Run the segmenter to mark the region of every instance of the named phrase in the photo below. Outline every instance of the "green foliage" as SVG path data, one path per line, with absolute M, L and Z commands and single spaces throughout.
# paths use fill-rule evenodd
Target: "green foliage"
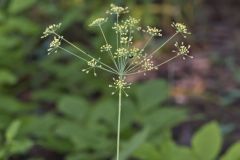
M 221 159 L 222 160 L 239 160 L 240 158 L 240 151 L 239 153 L 240 149 L 240 142 L 235 143 L 226 153 L 225 153 Z
M 222 137 L 219 125 L 215 122 L 211 122 L 207 124 L 206 124 L 195 133 L 192 139 L 192 147 L 190 147 L 178 145 L 174 142 L 173 141 L 171 137 L 165 138 L 165 140 L 160 145 L 155 145 L 148 143 L 143 144 L 133 153 L 134 157 L 138 158 L 141 160 L 148 160 L 146 159 L 159 160 L 165 159 L 172 160 L 200 160 L 204 159 L 209 160 L 213 160 L 218 159 L 219 155 L 219 152 L 222 146 Z M 222 157 L 221 160 L 238 160 L 240 157 L 239 151 L 240 147 L 239 143 L 235 143 Z
M 17 154 L 23 153 L 30 149 L 33 145 L 32 141 L 28 139 L 23 137 L 21 138 L 17 137 L 18 135 L 21 124 L 21 121 L 19 120 L 14 120 L 9 126 L 6 131 L 4 140 L 5 140 L 2 144 L 0 143 L 1 146 L 0 151 L 0 159 L 6 159 L 12 155 Z
M 204 126 L 200 131 L 195 134 L 193 138 L 192 143 L 193 150 L 196 155 L 197 158 L 200 159 L 211 160 L 215 159 L 221 149 L 222 143 L 222 138 L 221 134 L 220 129 L 217 123 L 213 122 Z
M 136 95 L 139 103 L 138 102 L 138 106 L 140 106 L 143 111 L 145 111 L 151 109 L 151 107 L 155 106 L 164 100 L 168 97 L 168 85 L 166 82 L 166 81 L 161 80 L 159 81 L 150 81 L 148 82 L 144 85 L 139 85 L 139 86 L 136 91 L 137 91 Z M 148 94 L 147 98 L 146 95 L 146 94 Z
M 61 32 L 67 37 L 76 42 L 80 41 L 89 46 L 85 49 L 91 52 L 96 47 L 100 47 L 103 41 L 92 34 L 87 27 L 89 22 L 86 18 L 98 16 L 105 8 L 106 3 L 110 2 L 78 0 L 61 1 L 35 0 L 2 0 L 0 6 L 0 46 L 0 160 L 9 157 L 13 160 L 15 155 L 31 160 L 42 160 L 47 158 L 40 154 L 33 157 L 28 151 L 35 146 L 39 146 L 46 150 L 63 155 L 65 160 L 102 160 L 114 158 L 117 114 L 116 101 L 109 93 L 110 89 L 105 86 L 109 84 L 105 80 L 110 78 L 103 74 L 103 78 L 94 79 L 90 76 L 86 76 L 81 73 L 82 64 L 77 62 L 67 55 L 46 57 L 45 51 L 48 45 L 38 39 L 43 28 L 51 23 L 63 22 L 64 26 Z M 174 143 L 171 137 L 171 129 L 187 119 L 187 111 L 180 107 L 165 105 L 168 99 L 168 83 L 163 80 L 155 80 L 140 84 L 132 87 L 132 95 L 123 102 L 122 133 L 122 144 L 121 149 L 125 159 L 136 157 L 142 160 L 196 160 L 196 154 L 193 148 L 178 145 Z M 153 23 L 169 24 L 171 19 L 159 22 L 151 12 L 159 14 L 159 16 L 170 15 L 177 19 L 182 17 L 176 17 L 175 5 L 166 6 L 175 12 L 169 13 L 164 4 L 153 7 L 149 5 L 136 4 L 135 0 L 126 2 L 134 12 L 132 16 L 143 17 L 143 24 L 157 25 Z M 225 153 L 221 160 L 239 160 L 239 141 Z M 230 100 L 223 103 L 227 105 L 235 101 L 239 96 L 239 90 L 230 94 Z M 207 140 L 214 141 L 215 137 L 211 139 L 207 135 L 200 140 L 208 145 Z M 239 82 L 239 70 L 234 70 L 235 79 Z M 217 146 L 210 154 L 210 158 L 216 155 Z M 216 127 L 209 136 L 218 135 Z M 110 41 L 114 40 L 110 31 L 107 36 Z M 151 1 L 144 0 L 145 4 Z M 72 30 L 74 34 L 67 32 Z M 89 45 L 91 41 L 95 45 Z
M 37 0 L 23 0 L 25 1 L 17 0 L 12 0 L 10 4 L 10 5 L 9 9 L 8 9 L 10 13 L 14 13 L 15 14 L 20 12 L 31 7 L 36 1 L 37 3 Z
M 15 75 L 6 70 L 0 70 L 0 86 L 4 84 L 12 84 L 16 83 L 17 79 L 16 79 Z

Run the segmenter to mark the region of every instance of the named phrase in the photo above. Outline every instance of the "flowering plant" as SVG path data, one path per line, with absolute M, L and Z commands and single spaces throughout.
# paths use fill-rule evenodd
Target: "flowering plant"
M 185 39 L 190 33 L 185 25 L 181 23 L 173 23 L 172 26 L 175 30 L 175 33 L 162 44 L 157 48 L 153 51 L 149 53 L 146 49 L 151 42 L 155 37 L 162 37 L 162 30 L 158 28 L 154 27 L 147 26 L 146 28 L 142 28 L 139 24 L 140 20 L 126 15 L 129 13 L 129 9 L 126 7 L 117 6 L 111 3 L 110 9 L 106 11 L 107 17 L 95 19 L 89 26 L 92 27 L 97 27 L 102 35 L 105 43 L 100 47 L 100 52 L 109 56 L 112 61 L 112 65 L 107 64 L 100 58 L 96 58 L 86 52 L 77 46 L 67 40 L 62 36 L 58 34 L 58 30 L 61 26 L 61 24 L 55 24 L 47 27 L 43 34 L 42 38 L 46 38 L 52 35 L 53 39 L 48 50 L 48 54 L 56 53 L 60 50 L 70 54 L 84 62 L 88 67 L 82 70 L 83 72 L 87 73 L 93 72 L 94 76 L 97 76 L 97 70 L 102 70 L 110 73 L 114 75 L 113 82 L 114 83 L 108 86 L 114 89 L 112 93 L 113 95 L 117 93 L 119 100 L 118 107 L 117 142 L 117 154 L 116 159 L 119 160 L 120 133 L 121 121 L 122 94 L 128 96 L 126 89 L 130 88 L 131 84 L 126 81 L 126 77 L 129 76 L 142 73 L 145 75 L 147 71 L 158 70 L 160 66 L 161 66 L 178 57 L 183 57 L 185 60 L 187 57 L 192 58 L 189 54 L 190 45 L 185 45 L 182 41 L 181 43 L 177 42 L 175 44 L 176 49 L 172 51 L 176 54 L 173 57 L 159 64 L 155 64 L 153 60 L 156 55 L 164 45 L 165 45 L 171 40 L 178 35 L 182 35 Z M 116 40 L 115 44 L 110 44 L 108 40 L 102 27 L 106 22 L 107 24 L 109 16 L 114 16 L 116 20 L 112 27 L 116 35 Z M 148 35 L 149 39 L 148 39 L 143 47 L 139 48 L 134 45 L 134 36 L 137 32 L 141 32 Z M 77 50 L 80 54 L 77 54 L 60 46 L 65 43 Z

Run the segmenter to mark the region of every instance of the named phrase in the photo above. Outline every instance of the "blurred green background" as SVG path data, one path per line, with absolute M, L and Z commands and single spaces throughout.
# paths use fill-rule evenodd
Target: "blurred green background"
M 107 87 L 112 81 L 112 77 L 104 73 L 99 73 L 97 79 L 93 76 L 82 73 L 83 64 L 67 54 L 61 53 L 47 56 L 47 50 L 50 40 L 43 40 L 39 38 L 47 25 L 62 22 L 63 26 L 61 33 L 66 39 L 78 44 L 87 51 L 95 53 L 104 41 L 99 38 L 97 30 L 89 29 L 88 25 L 91 20 L 102 15 L 111 3 L 128 5 L 133 16 L 141 19 L 143 25 L 152 25 L 162 27 L 165 38 L 173 34 L 174 30 L 170 27 L 171 21 L 183 22 L 189 26 L 193 36 L 187 39 L 192 46 L 191 52 L 196 59 L 185 61 L 178 59 L 164 66 L 157 72 L 150 73 L 145 77 L 140 75 L 129 78 L 134 84 L 129 91 L 130 97 L 124 99 L 123 106 L 121 138 L 121 160 L 240 160 L 240 146 L 238 142 L 240 138 L 240 100 L 240 68 L 239 63 L 240 21 L 239 16 L 240 4 L 239 0 L 134 0 L 130 1 L 122 0 L 98 0 L 0 0 L 0 160 L 10 159 L 15 160 L 113 160 L 115 155 L 117 112 L 117 100 L 115 96 L 111 96 L 111 89 Z M 152 44 L 153 48 L 166 39 L 158 40 Z M 162 52 L 167 52 L 174 42 L 171 43 Z M 108 38 L 112 40 L 113 36 L 109 33 Z M 105 26 L 106 30 L 111 26 Z

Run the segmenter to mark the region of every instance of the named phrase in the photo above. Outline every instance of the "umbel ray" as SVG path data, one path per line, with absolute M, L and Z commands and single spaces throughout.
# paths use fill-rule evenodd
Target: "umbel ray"
M 184 60 L 187 58 L 193 58 L 189 53 L 190 45 L 187 45 L 182 42 L 175 42 L 175 50 L 173 50 L 173 56 L 169 59 L 157 64 L 154 61 L 158 55 L 157 54 L 162 48 L 177 36 L 181 36 L 185 39 L 190 33 L 184 23 L 172 23 L 172 27 L 176 32 L 163 43 L 150 52 L 147 49 L 149 45 L 155 38 L 162 37 L 162 30 L 156 27 L 147 26 L 142 28 L 140 25 L 140 20 L 129 16 L 129 8 L 111 4 L 110 9 L 106 11 L 106 16 L 96 19 L 88 27 L 96 27 L 98 28 L 104 42 L 97 52 L 99 56 L 95 58 L 93 54 L 88 53 L 66 39 L 58 33 L 58 31 L 62 24 L 54 24 L 47 27 L 43 34 L 42 38 L 52 37 L 52 40 L 48 49 L 48 54 L 56 53 L 61 50 L 75 57 L 81 61 L 81 63 L 85 63 L 87 67 L 81 70 L 85 73 L 89 73 L 92 72 L 94 76 L 97 76 L 97 71 L 103 71 L 107 72 L 113 76 L 113 83 L 108 86 L 114 89 L 113 90 L 112 94 L 118 94 L 118 116 L 117 129 L 116 160 L 119 160 L 120 136 L 121 119 L 122 97 L 123 94 L 128 96 L 126 89 L 130 89 L 131 83 L 126 82 L 126 77 L 138 74 L 145 74 L 150 71 L 157 70 L 163 65 L 181 56 Z M 110 42 L 107 38 L 103 27 L 105 23 L 112 23 L 112 29 L 114 32 L 116 39 Z M 148 39 L 142 47 L 136 47 L 134 42 L 136 33 L 147 35 Z M 68 45 L 73 48 L 75 52 L 69 50 L 62 46 L 63 44 Z M 105 59 L 111 59 L 112 64 L 108 64 L 103 60 Z M 108 21 L 114 17 L 115 22 Z

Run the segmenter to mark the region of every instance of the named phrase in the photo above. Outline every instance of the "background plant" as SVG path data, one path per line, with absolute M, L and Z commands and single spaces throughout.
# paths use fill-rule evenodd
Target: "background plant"
M 45 159 L 58 160 L 70 158 L 81 159 L 93 159 L 97 157 L 104 159 L 114 158 L 115 148 L 110 147 L 115 145 L 115 122 L 111 128 L 103 116 L 94 119 L 95 123 L 90 123 L 83 118 L 79 119 L 73 118 L 73 114 L 65 114 L 59 109 L 60 101 L 65 101 L 68 107 L 74 105 L 76 100 L 91 102 L 87 107 L 89 112 L 81 112 L 72 107 L 72 112 L 85 117 L 93 117 L 97 115 L 107 115 L 100 111 L 106 107 L 106 111 L 111 116 L 110 125 L 116 115 L 113 106 L 118 102 L 109 94 L 113 89 L 106 87 L 106 80 L 111 83 L 112 79 L 109 74 L 101 73 L 101 78 L 96 79 L 93 75 L 83 76 L 80 69 L 85 66 L 66 54 L 57 54 L 50 56 L 46 56 L 46 52 L 49 42 L 40 40 L 42 29 L 48 25 L 57 22 L 62 22 L 61 34 L 75 44 L 85 44 L 80 47 L 89 52 L 98 50 L 104 42 L 99 37 L 97 28 L 89 28 L 90 20 L 95 18 L 105 11 L 107 5 L 113 1 L 108 1 L 66 0 L 53 1 L 45 0 L 40 1 L 32 0 L 1 0 L 0 5 L 0 121 L 1 149 L 3 148 L 4 136 L 11 123 L 16 119 L 20 119 L 21 123 L 16 139 L 30 139 L 34 145 L 28 150 L 24 152 L 10 155 L 10 159 Z M 224 139 L 224 143 L 218 157 L 226 153 L 231 146 L 239 140 L 238 89 L 239 91 L 238 70 L 239 41 L 237 37 L 239 28 L 237 25 L 239 20 L 236 15 L 239 11 L 237 0 L 198 1 L 184 0 L 178 1 L 172 0 L 156 1 L 142 0 L 125 1 L 131 10 L 132 17 L 141 18 L 143 26 L 161 26 L 163 30 L 163 35 L 172 35 L 174 30 L 169 25 L 174 21 L 187 23 L 194 34 L 189 39 L 193 45 L 191 50 L 197 57 L 192 61 L 186 61 L 178 60 L 163 66 L 158 72 L 150 73 L 145 77 L 140 75 L 131 76 L 131 81 L 137 82 L 128 92 L 129 96 L 123 107 L 123 115 L 131 115 L 124 112 L 138 112 L 130 117 L 123 117 L 127 122 L 122 121 L 122 150 L 132 138 L 153 121 L 159 123 L 159 117 L 165 121 L 175 121 L 173 117 L 161 110 L 166 107 L 175 111 L 189 110 L 185 115 L 186 120 L 174 123 L 170 126 L 157 123 L 162 129 L 148 135 L 152 138 L 145 139 L 148 144 L 162 144 L 167 137 L 179 145 L 184 146 L 190 146 L 191 136 L 204 124 L 211 120 L 218 121 Z M 76 141 L 78 136 L 68 134 L 64 137 L 56 133 L 55 128 L 60 125 L 64 126 L 71 123 L 76 124 L 73 130 L 88 130 L 92 133 L 91 137 L 97 137 L 98 133 L 87 129 L 96 127 L 101 128 L 101 141 L 110 146 L 107 153 L 97 149 L 92 149 L 97 138 L 91 143 L 84 142 L 84 147 L 79 147 L 81 141 Z M 169 58 L 170 47 L 165 46 L 161 54 L 162 60 Z M 160 43 L 164 41 L 164 39 L 154 39 L 151 48 L 155 48 Z M 111 42 L 114 38 L 107 31 L 106 35 Z M 141 45 L 144 39 L 140 39 L 135 42 Z M 111 28 L 106 22 L 104 28 Z M 173 152 L 167 146 L 168 153 Z M 133 155 L 129 155 L 127 159 L 132 159 Z M 149 119 L 155 113 L 155 118 Z M 134 147 L 139 148 L 139 142 Z M 146 83 L 145 79 L 152 79 Z M 98 113 L 92 115 L 93 111 Z M 80 134 L 86 136 L 91 134 Z M 170 44 L 171 48 L 175 44 Z

